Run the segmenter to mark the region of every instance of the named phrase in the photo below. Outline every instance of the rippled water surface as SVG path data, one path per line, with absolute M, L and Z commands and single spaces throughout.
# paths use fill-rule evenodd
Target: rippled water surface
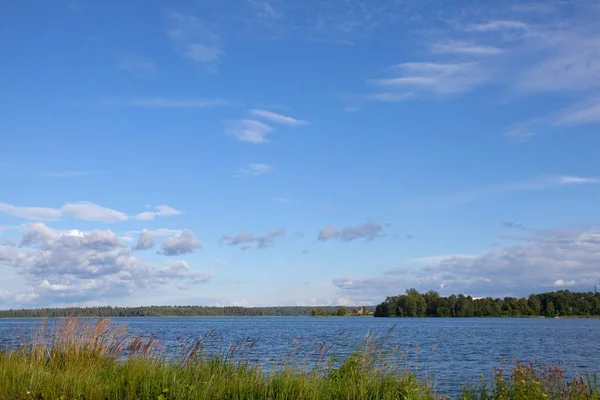
M 433 379 L 438 390 L 452 392 L 469 380 L 475 381 L 480 373 L 489 375 L 493 367 L 505 359 L 516 357 L 523 361 L 528 360 L 544 363 L 559 363 L 572 372 L 600 372 L 600 319 L 445 319 L 439 318 L 417 319 L 386 319 L 363 317 L 339 317 L 323 318 L 301 317 L 221 317 L 155 318 L 138 317 L 113 319 L 117 323 L 127 325 L 130 331 L 146 335 L 152 334 L 174 352 L 181 341 L 198 338 L 213 330 L 225 347 L 243 338 L 258 339 L 248 358 L 252 362 L 259 363 L 268 368 L 275 363 L 289 358 L 289 354 L 299 342 L 298 338 L 305 339 L 305 346 L 297 351 L 295 357 L 299 360 L 312 360 L 311 343 L 333 344 L 329 354 L 343 357 L 369 333 L 388 339 L 406 353 L 395 357 L 401 367 L 407 366 Z M 0 319 L 0 342 L 4 346 L 16 344 L 23 335 L 16 333 L 32 331 L 41 321 L 33 319 Z

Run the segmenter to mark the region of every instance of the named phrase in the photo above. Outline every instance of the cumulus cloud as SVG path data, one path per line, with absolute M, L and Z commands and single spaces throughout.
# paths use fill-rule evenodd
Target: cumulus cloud
M 213 275 L 194 271 L 186 264 L 168 264 L 163 268 L 158 267 L 149 262 L 133 256 L 132 251 L 116 234 L 109 230 L 96 230 L 89 232 L 74 231 L 64 232 L 53 230 L 43 224 L 30 224 L 20 240 L 21 247 L 0 246 L 0 266 L 11 267 L 26 281 L 30 291 L 24 294 L 14 294 L 14 300 L 20 302 L 44 300 L 44 304 L 55 301 L 82 301 L 103 296 L 114 297 L 126 296 L 141 289 L 150 289 L 171 283 L 198 283 L 207 281 Z
M 275 244 L 275 239 L 285 235 L 285 228 L 270 230 L 264 235 L 257 235 L 247 232 L 242 232 L 235 235 L 223 235 L 221 240 L 228 245 L 235 246 L 239 246 L 241 250 L 246 250 L 250 248 L 254 245 L 259 248 L 273 247 Z
M 158 216 L 174 216 L 181 215 L 182 212 L 172 207 L 165 205 L 160 205 L 155 207 L 155 211 L 148 211 L 137 214 L 136 218 L 139 220 L 146 221 L 154 220 Z
M 333 239 L 338 239 L 344 241 L 351 241 L 357 239 L 373 240 L 381 235 L 383 230 L 382 226 L 376 223 L 369 221 L 365 222 L 365 223 L 354 226 L 348 226 L 341 229 L 329 226 L 324 228 L 319 232 L 318 239 L 322 241 L 325 241 Z
M 185 230 L 178 234 L 174 235 L 174 236 L 163 241 L 161 247 L 163 255 L 172 256 L 187 254 L 192 253 L 197 250 L 203 248 L 203 242 L 196 239 L 194 233 L 189 230 Z
M 600 284 L 600 232 L 595 229 L 553 229 L 533 232 L 527 236 L 513 239 L 520 240 L 519 244 L 492 251 L 479 255 L 454 255 L 431 258 L 431 263 L 422 267 L 404 269 L 401 277 L 389 280 L 389 276 L 358 278 L 339 278 L 332 282 L 343 294 L 351 297 L 366 297 L 379 295 L 382 301 L 385 296 L 401 294 L 407 288 L 414 287 L 422 291 L 433 289 L 445 294 L 462 293 L 480 297 L 526 296 L 531 293 L 567 289 L 574 291 L 591 291 L 596 284 Z
M 324 228 L 319 232 L 318 239 L 322 241 L 326 241 L 335 238 L 339 237 L 340 231 L 338 228 L 330 226 Z
M 149 231 L 145 229 L 140 232 L 140 233 L 137 244 L 134 248 L 134 250 L 145 250 L 149 249 L 154 248 L 156 244 L 156 240 L 153 234 Z
M 141 232 L 145 231 L 149 234 L 155 237 L 157 237 L 172 236 L 181 234 L 184 231 L 180 229 L 161 228 L 157 228 L 159 229 L 148 230 L 148 229 L 126 232 L 130 235 L 137 235 L 141 234 Z

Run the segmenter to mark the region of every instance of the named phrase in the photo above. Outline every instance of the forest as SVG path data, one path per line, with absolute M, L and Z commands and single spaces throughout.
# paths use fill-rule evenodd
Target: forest
M 571 292 L 567 290 L 537 294 L 532 294 L 525 298 L 508 297 L 500 298 L 475 298 L 461 294 L 442 297 L 437 291 L 429 291 L 423 294 L 414 289 L 409 289 L 402 295 L 387 297 L 384 302 L 376 306 L 374 317 L 513 317 L 542 316 L 547 317 L 588 316 L 600 316 L 600 295 L 595 292 Z
M 49 318 L 72 317 L 158 317 L 177 316 L 181 317 L 204 316 L 324 316 L 350 315 L 353 311 L 344 307 L 314 307 L 292 306 L 268 307 L 246 307 L 228 306 L 224 307 L 202 306 L 156 306 L 134 307 L 115 307 L 106 306 L 102 307 L 82 307 L 52 308 L 5 310 L 0 310 L 0 318 Z M 363 308 L 372 313 L 374 306 Z

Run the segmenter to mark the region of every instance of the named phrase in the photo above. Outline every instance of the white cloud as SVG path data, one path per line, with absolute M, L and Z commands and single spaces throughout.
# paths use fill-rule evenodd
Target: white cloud
M 279 18 L 280 16 L 269 2 L 265 0 L 248 0 L 249 4 L 257 10 L 263 18 L 273 19 L 275 18 Z
M 427 256 L 415 258 L 408 260 L 411 262 L 422 264 L 429 264 L 438 263 L 445 260 L 449 259 L 458 258 L 474 258 L 478 256 L 473 254 L 463 254 L 457 253 L 459 254 L 450 254 L 431 256 Z
M 285 228 L 269 230 L 266 235 L 257 235 L 247 232 L 241 232 L 234 236 L 230 235 L 223 235 L 221 240 L 228 245 L 233 246 L 240 246 L 240 250 L 246 250 L 255 245 L 259 248 L 273 247 L 275 244 L 275 239 L 285 235 Z
M 341 231 L 337 228 L 332 226 L 328 226 L 320 230 L 318 237 L 318 240 L 325 241 L 338 237 Z
M 550 114 L 519 123 L 508 129 L 504 134 L 505 137 L 519 141 L 524 141 L 530 139 L 540 133 L 545 133 L 560 130 L 567 130 L 579 126 L 600 123 L 600 97 L 593 97 L 593 98 L 580 102 L 568 107 Z
M 371 80 L 372 83 L 381 87 L 403 89 L 407 87 L 425 92 L 429 92 L 437 94 L 453 94 L 470 91 L 485 82 L 489 79 L 489 74 L 480 64 L 475 62 L 463 63 L 444 63 L 422 62 L 409 62 L 395 65 L 392 70 L 398 71 L 399 75 L 389 78 L 384 78 Z
M 140 232 L 137 244 L 136 245 L 133 249 L 136 250 L 145 250 L 149 249 L 154 248 L 156 244 L 156 240 L 154 235 L 149 231 L 145 229 Z
M 570 127 L 600 122 L 600 97 L 596 97 L 563 110 L 556 115 L 551 122 L 552 125 L 558 127 Z
M 164 268 L 159 268 L 148 262 L 133 256 L 132 252 L 114 232 L 97 230 L 85 233 L 76 230 L 68 232 L 55 231 L 42 224 L 30 224 L 21 239 L 22 248 L 0 246 L 0 265 L 14 268 L 17 273 L 22 276 L 29 287 L 29 292 L 22 295 L 15 295 L 15 300 L 22 303 L 28 301 L 40 301 L 44 304 L 52 303 L 56 299 L 67 301 L 84 301 L 105 296 L 112 297 L 126 296 L 141 289 L 151 290 L 161 285 L 180 282 L 198 283 L 207 281 L 213 275 L 191 270 L 186 263 L 185 268 L 174 266 L 170 263 Z
M 600 233 L 593 229 L 556 229 L 535 232 L 529 237 L 523 238 L 521 244 L 490 252 L 477 256 L 451 255 L 445 259 L 435 259 L 426 267 L 406 269 L 400 278 L 390 278 L 390 276 L 353 278 L 347 277 L 335 279 L 333 283 L 339 290 L 341 294 L 353 300 L 359 298 L 378 298 L 381 302 L 386 296 L 399 294 L 407 288 L 414 287 L 421 291 L 439 290 L 445 295 L 462 293 L 480 297 L 526 296 L 531 293 L 537 293 L 565 288 L 575 291 L 589 291 L 600 282 Z
M 128 219 L 127 215 L 121 212 L 108 208 L 100 206 L 90 202 L 80 202 L 78 203 L 68 203 L 57 209 L 53 208 L 16 206 L 4 203 L 0 203 L 0 213 L 3 213 L 14 216 L 28 219 L 45 221 L 56 220 L 62 217 L 71 217 L 82 220 L 98 222 L 111 222 L 124 221 Z
M 474 43 L 465 41 L 447 41 L 445 42 L 437 43 L 432 46 L 432 52 L 444 54 L 455 54 L 474 55 L 485 56 L 502 54 L 504 51 L 502 48 L 491 46 L 478 45 Z
M 510 20 L 494 20 L 484 23 L 468 25 L 465 30 L 472 31 L 476 31 L 485 32 L 505 30 L 516 30 L 525 31 L 530 30 L 528 26 L 525 22 Z
M 268 142 L 267 137 L 269 134 L 273 132 L 273 128 L 259 121 L 248 119 L 243 119 L 243 120 L 232 123 L 230 127 L 226 130 L 226 133 L 240 141 L 250 143 L 255 143 L 255 144 Z
M 70 217 L 81 220 L 96 222 L 103 222 L 107 223 L 125 221 L 129 219 L 128 215 L 122 212 L 108 208 L 89 202 L 77 202 L 75 203 L 68 203 L 59 208 L 16 206 L 5 203 L 0 203 L 0 212 L 17 217 L 41 221 L 47 221 L 58 220 L 65 217 Z M 157 216 L 168 216 L 181 215 L 180 211 L 166 205 L 160 205 L 155 207 L 155 211 L 149 212 L 144 212 L 137 214 L 136 219 L 145 221 L 152 220 Z
M 238 174 L 242 176 L 256 176 L 268 174 L 274 171 L 274 167 L 270 165 L 258 163 L 252 163 L 243 167 L 238 170 Z
M 137 214 L 136 217 L 139 220 L 143 221 L 147 221 L 154 220 L 158 216 L 174 216 L 181 215 L 182 212 L 171 207 L 166 205 L 160 205 L 155 207 L 155 211 L 148 211 Z
M 172 256 L 189 254 L 194 252 L 199 249 L 202 249 L 204 246 L 202 241 L 196 239 L 194 233 L 189 230 L 185 230 L 178 234 L 177 234 L 163 241 L 161 247 L 163 255 Z
M 347 226 L 340 230 L 335 227 L 324 227 L 319 233 L 318 240 L 325 241 L 333 239 L 338 239 L 344 241 L 350 241 L 358 239 L 372 240 L 380 236 L 383 230 L 382 226 L 376 223 L 368 221 L 362 224 L 354 226 Z
M 511 183 L 492 185 L 461 192 L 451 193 L 421 199 L 415 202 L 415 206 L 419 207 L 426 206 L 445 206 L 457 204 L 466 204 L 511 192 L 532 191 L 542 190 L 559 187 L 586 184 L 596 184 L 600 183 L 600 179 L 593 177 L 561 176 L 550 176 L 540 178 Z
M 80 202 L 78 203 L 69 203 L 61 207 L 60 212 L 62 216 L 67 216 L 82 220 L 98 222 L 113 222 L 124 221 L 128 219 L 127 215 L 121 212 L 94 204 L 90 202 Z
M 43 175 L 48 177 L 63 178 L 72 178 L 77 177 L 88 176 L 92 174 L 90 171 L 64 171 L 60 172 L 44 172 Z
M 139 76 L 146 76 L 155 72 L 156 68 L 154 62 L 149 58 L 138 55 L 131 55 L 119 64 L 119 68 L 125 71 L 133 73 Z
M 0 213 L 4 213 L 12 216 L 29 219 L 44 220 L 46 221 L 51 220 L 55 220 L 61 217 L 61 211 L 57 209 L 41 207 L 32 207 L 16 206 L 5 203 L 0 203 Z
M 177 51 L 185 57 L 205 66 L 212 72 L 223 58 L 226 53 L 222 50 L 220 38 L 213 32 L 199 19 L 193 16 L 183 14 L 176 12 L 170 12 L 168 16 L 172 26 L 167 32 L 167 35 L 172 38 L 175 43 Z
M 539 57 L 537 62 L 533 66 L 525 68 L 519 75 L 517 83 L 518 89 L 524 92 L 562 92 L 587 91 L 600 86 L 600 33 L 592 33 L 588 32 L 582 33 L 569 32 L 557 34 L 547 34 L 551 36 L 541 43 L 536 43 L 540 48 L 536 50 L 540 54 L 551 52 L 551 56 Z
M 309 121 L 300 120 L 287 116 L 266 110 L 254 109 L 250 111 L 252 115 L 266 119 L 272 122 L 292 126 L 300 126 L 307 125 Z
M 171 98 L 149 97 L 147 98 L 112 98 L 107 101 L 108 104 L 126 107 L 150 108 L 169 109 L 200 109 L 231 106 L 231 102 L 221 99 L 189 98 Z
M 155 237 L 173 236 L 181 234 L 183 230 L 164 228 L 161 228 L 152 230 L 145 229 L 141 231 L 134 231 L 126 232 L 131 235 L 141 234 L 141 232 L 146 232 L 151 235 Z

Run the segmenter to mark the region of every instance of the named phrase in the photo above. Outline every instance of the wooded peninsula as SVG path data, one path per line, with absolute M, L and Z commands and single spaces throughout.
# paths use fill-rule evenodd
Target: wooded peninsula
M 567 290 L 537 294 L 532 294 L 526 298 L 505 297 L 501 298 L 475 298 L 461 294 L 443 297 L 434 290 L 423 294 L 414 289 L 409 289 L 403 295 L 387 297 L 385 301 L 376 306 L 374 317 L 521 317 L 536 316 L 551 317 L 580 316 L 578 317 L 600 316 L 600 295 L 595 292 L 571 292 Z

